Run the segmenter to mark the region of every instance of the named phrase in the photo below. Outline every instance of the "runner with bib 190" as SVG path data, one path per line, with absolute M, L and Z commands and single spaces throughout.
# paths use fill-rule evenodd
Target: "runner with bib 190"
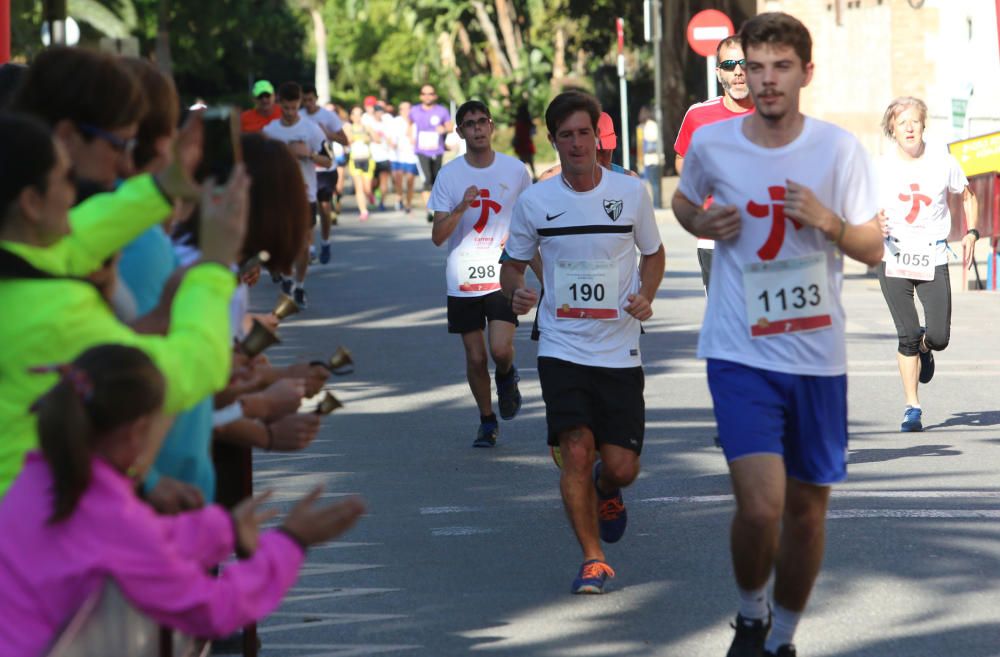
M 571 91 L 555 97 L 546 111 L 545 122 L 562 167 L 561 175 L 536 184 L 522 194 L 514 210 L 500 280 L 515 313 L 525 314 L 540 300 L 537 292 L 525 286 L 524 270 L 537 251 L 542 254 L 544 293 L 537 313 L 539 330 L 538 371 L 545 404 L 549 446 L 560 446 L 563 464 L 560 485 L 564 506 L 583 553 L 583 563 L 571 589 L 573 593 L 601 593 L 606 579 L 615 573 L 607 563 L 600 542 L 614 543 L 622 537 L 628 521 L 621 490 L 637 477 L 645 426 L 644 379 L 639 348 L 640 323 L 653 315 L 651 305 L 663 276 L 665 255 L 653 214 L 651 197 L 640 179 L 606 170 L 597 163 L 599 103 L 592 95 Z
M 969 229 L 962 241 L 963 263 L 968 263 L 979 235 L 977 229 L 977 203 L 958 161 L 943 149 L 929 149 L 922 138 L 928 110 L 923 101 L 912 97 L 900 97 L 891 102 L 882 120 L 882 128 L 887 137 L 894 140 L 896 148 L 878 160 L 880 215 L 886 239 L 883 261 L 879 268 L 879 282 L 897 331 L 898 339 L 897 359 L 906 402 L 901 428 L 903 432 L 922 431 L 922 410 L 918 395 L 918 383 L 929 383 L 934 374 L 935 365 L 932 351 L 943 351 L 949 345 L 952 304 L 946 239 L 951 230 L 950 197 L 961 196 Z M 926 328 L 921 327 L 914 301 L 914 291 L 923 305 Z
M 499 432 L 497 419 L 493 412 L 484 330 L 488 322 L 490 354 L 494 362 L 500 416 L 506 420 L 512 419 L 521 407 L 517 370 L 514 364 L 513 334 L 518 322 L 500 288 L 500 256 L 508 235 L 511 214 L 517 198 L 532 182 L 521 161 L 492 150 L 493 124 L 489 108 L 477 99 L 462 104 L 456 113 L 457 133 L 466 142 L 467 152 L 442 168 L 433 185 L 428 206 L 433 213 L 432 241 L 438 246 L 449 243 L 446 273 L 448 332 L 461 335 L 465 350 L 468 381 L 480 413 L 480 423 L 473 447 L 494 447 Z
M 740 33 L 756 113 L 701 127 L 693 136 L 672 206 L 679 221 L 691 234 L 716 239 L 711 285 L 697 355 L 705 359 L 720 439 L 728 464 L 736 502 L 730 544 L 740 603 L 729 657 L 795 657 L 793 635 L 822 562 L 825 516 L 831 485 L 846 478 L 847 427 L 845 317 L 840 298 L 843 254 L 873 266 L 882 259 L 883 245 L 878 221 L 875 182 L 870 160 L 857 139 L 837 126 L 804 116 L 799 109 L 799 94 L 812 78 L 811 37 L 800 21 L 784 13 L 763 13 L 745 22 Z M 773 569 L 775 574 L 773 621 L 766 588 Z M 700 204 L 711 193 L 714 204 L 706 211 Z

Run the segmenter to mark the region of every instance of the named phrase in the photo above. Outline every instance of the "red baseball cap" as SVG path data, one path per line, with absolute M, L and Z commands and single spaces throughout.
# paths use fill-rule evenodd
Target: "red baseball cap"
M 597 126 L 598 130 L 599 146 L 600 150 L 615 150 L 617 146 L 617 138 L 612 119 L 606 112 L 602 112 L 599 118 Z
M 370 95 L 365 97 L 363 103 L 365 107 L 373 106 L 377 104 L 377 100 L 375 96 Z

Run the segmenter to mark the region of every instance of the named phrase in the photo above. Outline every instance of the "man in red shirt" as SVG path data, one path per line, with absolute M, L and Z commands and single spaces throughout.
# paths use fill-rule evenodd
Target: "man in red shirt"
M 241 129 L 243 133 L 259 132 L 272 121 L 281 117 L 281 108 L 274 103 L 274 87 L 268 80 L 259 80 L 253 85 L 252 94 L 255 100 L 255 107 L 241 113 Z
M 686 113 L 674 144 L 676 172 L 680 176 L 683 166 L 683 160 L 695 131 L 701 126 L 743 115 L 754 110 L 754 105 L 746 81 L 745 60 L 739 37 L 734 35 L 727 38 L 720 42 L 717 48 L 717 78 L 723 90 L 723 95 L 691 106 Z M 712 240 L 698 238 L 698 258 L 704 286 L 708 288 L 711 269 L 712 251 L 715 245 Z M 711 202 L 708 198 L 706 205 Z

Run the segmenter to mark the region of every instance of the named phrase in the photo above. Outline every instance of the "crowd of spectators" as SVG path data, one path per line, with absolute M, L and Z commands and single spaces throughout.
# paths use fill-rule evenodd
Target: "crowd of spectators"
M 248 288 L 259 280 L 262 260 L 272 273 L 289 274 L 310 237 L 312 221 L 298 159 L 288 144 L 250 133 L 236 140 L 242 156 L 226 180 L 197 179 L 205 137 L 204 118 L 198 110 L 183 115 L 174 82 L 149 62 L 74 48 L 50 48 L 25 67 L 7 64 L 0 71 L 0 302 L 7 310 L 0 334 L 0 580 L 0 655 L 43 655 L 82 602 L 111 579 L 137 609 L 161 623 L 205 638 L 222 637 L 272 612 L 293 583 L 308 547 L 341 535 L 365 510 L 356 497 L 330 505 L 319 504 L 319 488 L 301 499 L 274 530 L 260 529 L 276 513 L 266 507 L 267 493 L 241 500 L 223 489 L 226 463 L 213 458 L 213 447 L 297 451 L 311 444 L 324 416 L 299 409 L 325 386 L 330 368 L 304 362 L 279 367 L 246 345 L 251 326 L 274 332 L 279 318 L 248 313 Z

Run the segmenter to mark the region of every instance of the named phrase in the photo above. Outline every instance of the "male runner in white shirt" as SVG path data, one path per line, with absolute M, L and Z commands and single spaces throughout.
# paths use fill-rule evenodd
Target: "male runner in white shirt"
M 491 142 L 494 128 L 489 108 L 479 100 L 469 100 L 456 111 L 457 132 L 467 145 L 466 153 L 443 167 L 434 182 L 428 206 L 433 213 L 432 241 L 438 246 L 448 242 L 448 257 L 446 270 L 448 330 L 461 335 L 466 355 L 467 378 L 480 412 L 480 423 L 473 447 L 494 447 L 499 432 L 497 419 L 493 412 L 484 330 L 488 321 L 490 354 L 495 364 L 498 401 L 501 419 L 511 420 L 521 408 L 521 396 L 517 385 L 519 378 L 514 362 L 513 334 L 519 322 L 500 290 L 499 259 L 508 237 L 511 213 L 518 196 L 532 184 L 526 170 L 519 160 L 494 151 Z
M 812 79 L 811 39 L 805 25 L 785 13 L 764 13 L 746 21 L 740 33 L 747 64 L 747 77 L 757 112 L 697 129 L 685 158 L 681 182 L 671 204 L 679 221 L 692 234 L 716 239 L 713 274 L 697 355 L 705 358 L 721 444 L 728 462 L 737 507 L 732 525 L 731 552 L 741 601 L 729 657 L 795 657 L 793 635 L 817 575 L 823 555 L 825 517 L 830 487 L 846 477 L 847 431 L 845 317 L 840 301 L 843 254 L 873 266 L 881 260 L 883 248 L 878 220 L 874 174 L 867 153 L 853 136 L 833 125 L 804 116 L 799 110 L 799 93 Z M 775 570 L 773 624 L 765 587 Z M 715 201 L 707 211 L 700 204 L 711 193 Z
M 601 593 L 606 579 L 615 575 L 605 558 L 600 542 L 616 543 L 625 532 L 627 517 L 621 490 L 637 478 L 645 424 L 644 379 L 639 348 L 640 322 L 652 316 L 651 305 L 663 277 L 665 257 L 648 192 L 640 179 L 606 170 L 597 163 L 599 103 L 590 93 L 566 92 L 553 99 L 545 115 L 549 136 L 560 157 L 562 174 L 531 186 L 520 198 L 515 208 L 501 272 L 501 282 L 516 314 L 525 314 L 540 300 L 537 292 L 525 286 L 524 270 L 538 250 L 542 258 L 544 294 L 538 309 L 539 344 L 538 371 L 545 403 L 549 445 L 560 447 L 562 462 L 560 487 L 566 511 L 583 553 L 583 563 L 571 588 L 572 593 Z
M 309 120 L 303 119 L 299 113 L 302 95 L 301 86 L 294 82 L 285 82 L 278 88 L 278 99 L 281 110 L 281 118 L 265 126 L 262 132 L 265 136 L 288 144 L 289 148 L 298 161 L 303 177 L 313 225 L 316 219 L 317 180 L 316 166 L 327 167 L 332 164 L 332 159 L 323 151 L 324 133 L 316 124 Z M 306 243 L 294 266 L 294 279 L 282 279 L 282 288 L 285 293 L 292 295 L 297 305 L 302 309 L 306 308 L 307 300 L 304 284 L 309 262 L 309 243 Z

